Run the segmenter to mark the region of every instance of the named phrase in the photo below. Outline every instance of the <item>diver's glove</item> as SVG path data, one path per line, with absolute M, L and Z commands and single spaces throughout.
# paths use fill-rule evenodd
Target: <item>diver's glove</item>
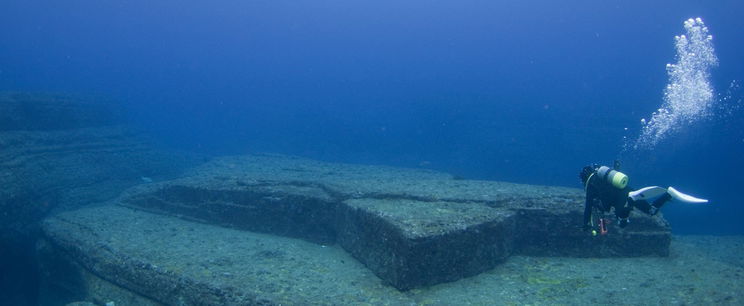
M 629 219 L 627 218 L 618 218 L 619 220 L 619 224 L 620 228 L 625 228 L 629 222 Z

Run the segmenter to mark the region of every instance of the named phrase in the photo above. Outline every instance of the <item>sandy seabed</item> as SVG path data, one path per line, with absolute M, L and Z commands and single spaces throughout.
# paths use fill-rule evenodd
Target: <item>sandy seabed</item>
M 513 256 L 497 268 L 477 276 L 451 283 L 410 292 L 419 305 L 580 305 L 585 304 L 608 305 L 744 305 L 744 236 L 674 236 L 670 257 L 616 258 L 558 258 Z

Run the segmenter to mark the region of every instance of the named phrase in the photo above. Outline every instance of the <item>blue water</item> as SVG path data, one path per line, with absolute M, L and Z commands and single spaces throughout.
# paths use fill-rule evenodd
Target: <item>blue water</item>
M 276 152 L 334 161 L 428 168 L 449 172 L 467 178 L 580 187 L 576 173 L 587 163 L 606 163 L 620 157 L 633 186 L 666 185 L 712 200 L 710 205 L 694 206 L 674 203 L 662 209 L 677 233 L 744 234 L 744 208 L 739 194 L 744 182 L 744 123 L 740 91 L 726 92 L 732 82 L 744 79 L 744 1 L 515 1 L 505 4 L 498 1 L 129 1 L 73 0 L 68 1 L 4 0 L 0 6 L 0 90 L 35 91 L 93 94 L 109 97 L 127 106 L 132 121 L 175 148 L 214 154 Z M 712 71 L 712 85 L 725 100 L 712 117 L 689 124 L 651 149 L 622 151 L 625 139 L 639 136 L 642 118 L 646 118 L 661 105 L 667 80 L 665 65 L 675 61 L 674 36 L 684 33 L 682 22 L 691 17 L 702 17 L 711 31 L 720 65 Z

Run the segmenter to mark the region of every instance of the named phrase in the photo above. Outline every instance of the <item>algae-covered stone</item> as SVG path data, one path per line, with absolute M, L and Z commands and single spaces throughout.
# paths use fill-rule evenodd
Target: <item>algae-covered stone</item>
M 513 249 L 515 214 L 505 210 L 497 210 L 478 203 L 428 202 L 404 200 L 353 199 L 345 202 L 341 209 L 341 222 L 339 222 L 339 244 L 361 261 L 379 276 L 401 290 L 449 281 L 476 274 L 494 267 L 499 262 L 509 256 Z
M 583 196 L 579 189 L 498 182 L 458 180 L 447 174 L 424 170 L 328 163 L 300 158 L 272 155 L 255 155 L 218 158 L 195 169 L 180 179 L 142 186 L 127 191 L 118 202 L 123 205 L 215 224 L 291 237 L 298 237 L 321 243 L 338 243 L 387 282 L 401 290 L 453 280 L 489 269 L 512 253 L 549 256 L 620 256 L 667 255 L 670 238 L 669 225 L 662 218 L 634 215 L 633 225 L 624 231 L 614 228 L 609 236 L 593 237 L 580 230 Z
M 159 304 L 172 305 L 357 305 L 377 299 L 379 304 L 408 305 L 414 302 L 405 295 L 389 286 L 379 286 L 381 280 L 339 247 L 322 245 L 301 240 L 232 229 L 144 212 L 114 205 L 108 205 L 63 213 L 48 219 L 43 224 L 48 247 L 55 251 L 45 253 L 65 256 L 43 256 L 45 272 L 63 266 L 54 261 L 67 260 L 75 263 L 63 272 L 54 274 L 56 284 L 77 280 L 85 290 L 108 287 L 86 295 L 102 300 L 113 300 L 116 305 L 147 305 L 153 301 Z M 135 294 L 127 295 L 118 294 L 116 288 L 125 288 Z M 111 283 L 106 286 L 100 285 L 103 281 Z

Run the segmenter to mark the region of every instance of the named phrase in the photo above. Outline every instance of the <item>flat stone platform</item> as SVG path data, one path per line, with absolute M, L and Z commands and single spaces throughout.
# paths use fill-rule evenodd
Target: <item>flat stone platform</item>
M 179 179 L 137 186 L 127 191 L 113 203 L 130 209 L 111 207 L 67 213 L 47 220 L 44 224 L 50 246 L 69 252 L 73 261 L 92 271 L 108 266 L 113 270 L 99 271 L 95 274 L 140 294 L 165 303 L 179 292 L 149 293 L 146 289 L 154 286 L 147 274 L 158 276 L 163 285 L 170 283 L 179 288 L 188 288 L 195 283 L 204 284 L 210 298 L 221 298 L 236 302 L 265 300 L 270 302 L 314 300 L 320 296 L 305 296 L 299 292 L 267 296 L 254 286 L 237 283 L 229 286 L 236 294 L 206 288 L 224 288 L 200 277 L 186 277 L 182 270 L 166 268 L 156 258 L 141 255 L 143 237 L 125 234 L 141 228 L 121 220 L 97 221 L 95 216 L 111 215 L 114 219 L 129 214 L 146 214 L 132 209 L 158 213 L 131 220 L 152 220 L 153 226 L 179 221 L 170 234 L 163 230 L 148 230 L 149 235 L 159 236 L 151 249 L 154 256 L 167 253 L 169 249 L 181 249 L 202 255 L 208 251 L 234 259 L 234 255 L 244 253 L 230 249 L 229 243 L 216 247 L 204 240 L 185 239 L 179 235 L 196 227 L 230 231 L 237 236 L 267 234 L 272 241 L 289 241 L 326 250 L 332 249 L 352 256 L 384 282 L 402 291 L 452 281 L 492 269 L 512 255 L 590 257 L 668 255 L 671 238 L 669 226 L 662 218 L 634 214 L 632 224 L 624 230 L 613 228 L 607 236 L 591 237 L 579 229 L 583 207 L 583 195 L 579 189 L 480 181 L 458 180 L 447 174 L 425 170 L 328 163 L 285 156 L 262 155 L 219 158 L 194 169 Z M 118 228 L 121 234 L 116 256 L 104 252 L 100 243 L 83 243 L 80 239 L 98 241 L 112 235 L 106 227 Z M 307 253 L 303 266 L 328 265 L 327 269 L 342 269 L 329 263 L 314 263 L 322 254 Z M 272 283 L 271 278 L 252 273 L 254 283 Z M 202 257 L 181 257 L 186 265 L 193 265 Z M 273 262 L 265 270 L 271 273 L 285 264 Z M 317 283 L 312 277 L 287 274 L 287 279 L 301 278 Z M 239 260 L 242 265 L 253 265 L 255 259 Z M 132 264 L 121 258 L 141 258 Z M 197 236 L 212 237 L 196 230 Z M 163 269 L 150 271 L 153 264 Z M 326 293 L 343 290 L 327 288 Z M 245 245 L 245 253 L 254 248 Z M 383 295 L 391 297 L 400 296 L 392 293 Z
M 78 299 L 96 301 L 102 304 L 110 301 L 129 301 L 129 305 L 271 305 L 303 305 L 310 301 L 333 301 L 339 305 L 355 305 L 366 302 L 394 304 L 405 304 L 410 301 L 404 294 L 384 284 L 369 270 L 338 246 L 318 244 L 296 239 L 232 229 L 154 214 L 114 205 L 109 205 L 61 214 L 45 221 L 44 226 L 47 236 L 46 251 L 40 252 L 46 270 L 52 272 L 48 286 L 68 286 L 83 283 L 88 292 L 79 292 Z M 90 284 L 110 283 L 116 285 L 100 286 L 90 286 Z M 65 258 L 59 258 L 59 254 L 65 254 Z
M 670 257 L 600 258 L 543 257 L 514 255 L 498 266 L 476 276 L 424 288 L 418 288 L 402 292 L 386 284 L 337 245 L 321 245 L 305 241 L 193 222 L 112 205 L 61 214 L 45 221 L 47 240 L 40 244 L 41 270 L 46 274 L 44 288 L 62 287 L 68 291 L 79 290 L 72 296 L 54 296 L 54 305 L 64 301 L 87 301 L 102 305 L 110 301 L 119 306 L 164 305 L 526 305 L 574 305 L 615 300 L 624 305 L 662 304 L 707 305 L 741 305 L 744 296 L 740 290 L 744 274 L 743 237 L 698 237 L 674 236 Z

